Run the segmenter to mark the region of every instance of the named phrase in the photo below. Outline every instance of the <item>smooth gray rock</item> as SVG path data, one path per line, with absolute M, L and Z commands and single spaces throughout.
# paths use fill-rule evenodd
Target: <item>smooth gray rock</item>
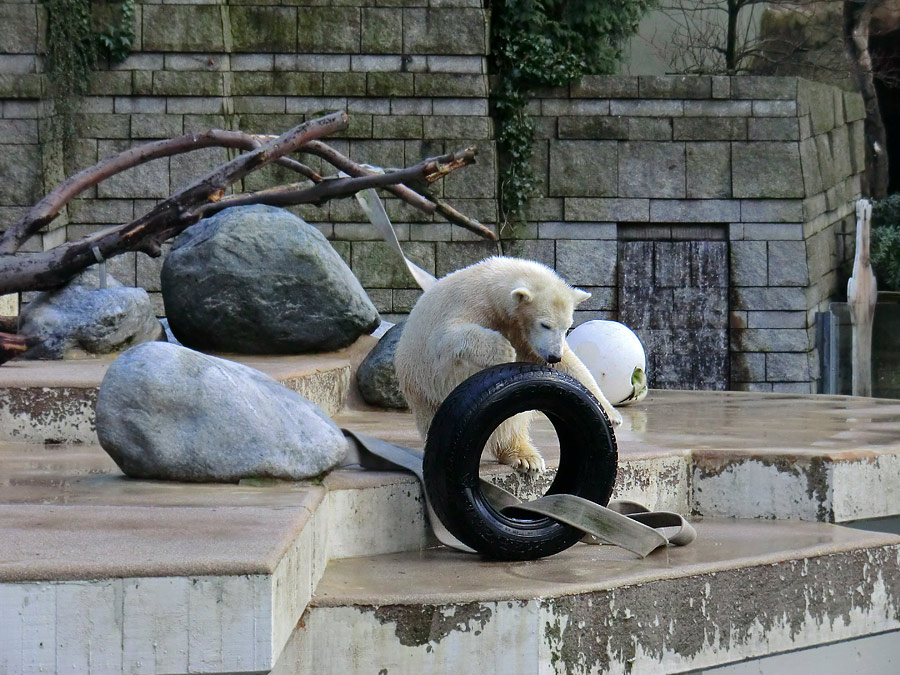
M 336 350 L 353 343 L 360 335 L 369 333 L 379 325 L 378 312 L 345 262 L 318 230 L 285 210 L 265 206 L 230 208 L 185 230 L 176 240 L 163 266 L 161 277 L 162 292 L 170 328 L 181 343 L 195 349 L 253 354 L 297 353 Z
M 347 441 L 338 427 L 318 406 L 255 369 L 167 343 L 147 343 L 126 351 L 110 367 L 100 387 L 96 409 L 97 430 L 100 443 L 126 475 L 136 478 L 205 482 L 235 482 L 245 478 L 260 477 L 298 480 L 318 475 L 336 466 L 347 452 Z
M 166 339 L 164 329 L 155 315 L 149 296 L 144 289 L 124 286 L 111 276 L 107 274 L 107 289 L 99 289 L 99 274 L 95 266 L 77 276 L 61 289 L 40 293 L 21 312 L 19 332 L 35 343 L 23 356 L 27 359 L 60 359 L 81 356 L 88 354 L 97 355 L 118 352 L 140 343 Z
M 404 409 L 409 406 L 400 389 L 394 365 L 394 356 L 397 344 L 406 321 L 402 321 L 391 328 L 384 334 L 377 344 L 369 353 L 360 365 L 357 371 L 357 381 L 360 392 L 364 400 L 371 405 L 387 408 Z

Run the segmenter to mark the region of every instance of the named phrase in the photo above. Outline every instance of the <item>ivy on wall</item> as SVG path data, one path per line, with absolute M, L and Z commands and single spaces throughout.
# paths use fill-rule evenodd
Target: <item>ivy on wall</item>
M 502 228 L 508 229 L 526 220 L 528 199 L 535 193 L 536 181 L 532 166 L 534 124 L 527 114 L 527 105 L 538 88 L 563 86 L 588 74 L 612 73 L 620 59 L 623 46 L 636 31 L 638 23 L 653 0 L 495 0 L 490 3 L 492 11 L 492 68 L 496 77 L 492 93 L 492 113 L 497 125 L 497 143 L 500 165 L 500 218 Z
M 91 0 L 42 0 L 47 12 L 47 46 L 44 69 L 48 79 L 49 93 L 54 105 L 54 126 L 66 145 L 75 139 L 74 117 L 80 97 L 88 91 L 92 75 L 101 57 L 112 63 L 119 63 L 127 57 L 134 43 L 134 0 L 125 0 L 120 3 L 99 3 L 92 5 Z

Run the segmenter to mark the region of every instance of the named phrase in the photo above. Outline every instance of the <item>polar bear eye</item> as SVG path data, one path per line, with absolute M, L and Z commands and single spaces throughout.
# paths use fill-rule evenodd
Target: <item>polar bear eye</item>
M 547 330 L 551 330 L 553 328 L 552 327 L 549 323 L 545 322 L 541 322 L 540 325 L 543 329 Z

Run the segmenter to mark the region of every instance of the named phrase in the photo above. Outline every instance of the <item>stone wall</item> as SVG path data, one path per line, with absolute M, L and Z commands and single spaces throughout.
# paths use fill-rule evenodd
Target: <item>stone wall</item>
M 388 209 L 409 258 L 439 276 L 499 251 L 543 261 L 594 295 L 577 312 L 577 319 L 616 318 L 638 304 L 619 279 L 628 242 L 649 242 L 646 265 L 654 285 L 658 253 L 687 240 L 698 250 L 717 249 L 715 280 L 699 253 L 688 276 L 658 295 L 673 299 L 654 320 L 652 330 L 683 318 L 685 335 L 697 329 L 673 301 L 697 296 L 697 289 L 730 289 L 705 293 L 704 321 L 724 318 L 716 367 L 731 388 L 807 392 L 817 375 L 813 351 L 813 314 L 837 289 L 838 274 L 862 168 L 862 103 L 859 97 L 794 78 L 660 77 L 591 77 L 563 90 L 546 91 L 530 108 L 537 122 L 535 167 L 540 178 L 540 195 L 532 203 L 533 221 L 492 244 L 388 198 Z M 473 143 L 479 146 L 479 163 L 448 178 L 437 190 L 458 209 L 495 227 L 497 178 L 487 95 L 487 16 L 478 0 L 398 0 L 386 3 L 298 0 L 298 5 L 138 4 L 138 51 L 121 65 L 97 73 L 79 119 L 80 140 L 65 167 L 69 173 L 133 143 L 218 127 L 274 134 L 322 110 L 347 109 L 352 125 L 334 144 L 356 160 L 394 167 Z M 47 87 L 39 71 L 41 5 L 5 1 L 0 6 L 0 142 L 4 147 L 0 157 L 0 230 L 11 222 L 62 174 L 46 136 L 49 106 L 38 98 Z M 83 196 L 30 248 L 38 250 L 136 216 L 228 155 L 224 150 L 205 150 L 189 156 L 158 160 L 114 179 Z M 351 199 L 295 210 L 330 237 L 387 318 L 397 318 L 409 310 L 420 292 Z M 148 288 L 162 314 L 158 277 L 161 260 L 130 253 L 109 263 L 116 277 Z M 663 363 L 691 362 L 682 340 L 643 334 Z M 250 190 L 290 177 L 275 168 L 245 181 Z M 677 367 L 667 381 L 660 367 L 658 385 L 689 386 Z

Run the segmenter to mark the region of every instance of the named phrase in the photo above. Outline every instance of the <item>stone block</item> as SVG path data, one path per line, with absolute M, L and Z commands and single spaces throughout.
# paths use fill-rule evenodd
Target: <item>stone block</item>
M 562 240 L 557 242 L 556 249 L 556 268 L 560 275 L 572 284 L 595 286 L 614 286 L 616 282 L 617 242 L 611 241 L 571 240 Z
M 233 50 L 237 52 L 262 52 L 289 53 L 297 50 L 297 9 L 286 7 L 262 6 L 231 6 L 230 11 L 231 29 Z
M 638 117 L 642 116 L 657 117 L 679 117 L 684 116 L 685 102 L 678 100 L 611 100 L 609 104 L 609 114 L 616 116 L 633 116 Z
M 733 195 L 737 198 L 785 198 L 805 196 L 798 143 L 754 142 L 737 142 L 732 144 Z
M 397 312 L 402 312 L 409 313 L 423 292 L 421 289 L 394 289 L 392 292 L 392 311 Z
M 682 143 L 641 142 L 619 143 L 618 152 L 619 196 L 627 198 L 652 197 L 657 198 L 685 198 L 685 149 Z
M 350 148 L 350 157 L 355 161 L 388 168 L 395 168 L 404 166 L 404 146 L 401 140 L 382 140 L 351 141 Z
M 404 8 L 403 13 L 403 54 L 439 54 L 462 55 L 474 54 L 483 55 L 487 53 L 487 24 L 485 12 L 481 9 L 465 8 Z M 446 30 L 452 26 L 453 30 Z
M 844 116 L 846 123 L 851 123 L 856 121 L 865 119 L 865 105 L 861 95 L 856 92 L 843 92 L 843 104 Z
M 188 154 L 174 155 L 169 159 L 169 189 L 171 193 L 183 188 L 197 180 L 218 166 L 228 161 L 229 157 L 227 149 L 214 147 L 197 150 Z M 286 182 L 296 181 L 297 179 L 295 175 L 285 174 L 290 176 Z
M 732 308 L 736 310 L 765 311 L 806 311 L 807 303 L 805 289 L 797 287 L 754 287 L 750 288 L 734 287 L 732 291 Z
M 209 5 L 141 5 L 142 50 L 153 52 L 203 52 L 220 53 L 225 51 L 222 16 L 220 7 Z
M 793 100 L 797 97 L 798 81 L 796 77 L 752 76 L 741 76 L 732 78 L 732 97 L 738 99 L 770 99 Z
M 565 221 L 611 222 L 648 222 L 650 215 L 650 199 L 614 199 L 592 198 L 565 198 L 564 203 Z
M 274 70 L 280 70 L 306 72 L 346 72 L 351 70 L 352 56 L 348 54 L 276 54 L 274 58 Z M 237 55 L 231 57 L 233 62 Z
M 233 72 L 269 71 L 274 69 L 274 54 L 234 54 L 230 55 L 230 70 Z
M 6 145 L 0 156 L 0 176 L 4 176 L 0 183 L 0 202 L 5 206 L 25 206 L 33 204 L 43 192 L 41 170 L 42 163 L 40 145 Z
M 632 141 L 653 140 L 671 141 L 673 136 L 673 120 L 669 118 L 630 117 L 625 119 L 627 126 L 627 138 Z
M 374 116 L 372 119 L 372 133 L 375 138 L 383 138 L 396 139 L 403 138 L 414 139 L 423 137 L 423 117 L 415 115 L 408 116 Z
M 658 241 L 652 243 L 652 260 L 653 266 L 652 283 L 655 287 L 666 288 L 682 288 L 690 286 L 691 268 L 691 252 L 689 247 L 680 242 Z
M 0 6 L 0 51 L 6 54 L 34 54 L 38 52 L 38 47 L 42 40 L 39 34 L 38 12 L 39 4 L 29 2 L 27 3 L 5 3 Z
M 701 117 L 677 118 L 673 120 L 673 139 L 678 140 L 696 140 L 713 141 L 736 140 L 746 140 L 748 136 L 747 119 L 736 117 L 711 118 Z
M 805 243 L 801 241 L 773 241 L 768 243 L 768 286 L 806 286 L 809 281 Z
M 674 223 L 678 222 L 697 223 L 728 223 L 736 220 L 740 212 L 740 206 L 737 201 L 729 200 L 700 199 L 692 200 L 674 200 L 652 199 L 650 203 L 650 222 Z
M 610 104 L 607 100 L 591 99 L 542 99 L 540 102 L 540 114 L 546 116 L 580 115 L 585 116 L 604 116 L 609 114 Z M 535 115 L 538 112 L 527 110 L 529 114 Z
M 834 168 L 835 182 L 839 183 L 854 173 L 852 164 L 849 126 L 844 126 L 836 127 L 831 133 L 831 143 Z
M 799 121 L 795 118 L 776 118 L 752 118 L 748 120 L 748 139 L 752 141 L 796 141 L 800 139 Z
M 483 99 L 449 98 L 451 99 L 435 99 L 433 102 L 433 115 L 460 115 L 483 116 L 488 115 L 488 108 L 487 101 Z
M 617 229 L 616 223 L 539 222 L 538 227 L 538 237 L 542 239 L 572 239 L 613 240 L 617 239 Z
M 703 142 L 705 143 L 686 143 L 686 196 L 693 199 L 702 198 L 731 198 L 731 167 L 730 148 L 728 143 Z
M 826 190 L 833 187 L 837 181 L 833 151 L 831 134 L 827 133 L 823 133 L 814 137 L 814 141 L 817 149 L 817 155 L 819 162 L 819 169 L 822 179 L 823 189 Z
M 697 76 L 673 75 L 671 76 L 639 76 L 639 96 L 644 99 L 708 99 L 712 93 L 710 76 Z
M 684 101 L 684 115 L 691 117 L 749 117 L 752 113 L 752 101 Z
M 352 269 L 363 286 L 367 288 L 417 288 L 417 284 L 395 252 L 385 242 L 352 242 Z M 430 273 L 435 274 L 435 245 L 428 242 L 410 242 L 404 245 L 404 253 L 410 260 Z
M 410 227 L 409 234 L 411 241 L 429 241 L 433 242 L 442 241 L 451 241 L 452 237 L 451 228 L 456 227 L 448 223 L 420 223 Z
M 803 329 L 807 328 L 807 316 L 806 312 L 800 311 L 760 311 L 760 312 L 747 312 L 747 328 L 782 328 Z
M 742 239 L 747 240 L 770 241 L 770 240 L 787 241 L 799 241 L 804 238 L 803 225 L 799 223 L 746 223 L 742 226 L 743 232 Z
M 762 287 L 767 285 L 767 246 L 765 241 L 733 241 L 731 245 L 730 257 L 732 285 L 737 286 L 751 286 Z
M 769 353 L 765 355 L 766 363 L 766 380 L 772 382 L 808 382 L 810 378 L 807 352 L 798 353 Z
M 628 99 L 629 98 L 638 98 L 639 94 L 638 78 L 631 76 L 607 75 L 588 75 L 570 84 L 570 95 L 574 98 Z
M 39 142 L 38 131 L 38 123 L 34 120 L 6 119 L 0 119 L 0 143 L 5 145 L 10 144 L 35 144 Z
M 745 353 L 739 352 L 731 354 L 731 378 L 732 382 L 749 382 L 764 381 L 766 373 L 766 355 L 762 353 Z
M 367 78 L 365 73 L 356 73 L 352 72 L 340 73 L 327 72 L 322 75 L 322 88 L 321 92 L 326 96 L 365 96 L 367 89 Z M 293 92 L 293 90 L 287 90 Z
M 360 50 L 361 28 L 361 15 L 359 7 L 303 7 L 299 12 L 297 18 L 297 50 L 302 53 L 314 54 L 318 53 L 357 54 Z
M 623 140 L 629 140 L 628 118 L 621 117 L 593 116 L 586 117 L 580 116 L 562 116 L 557 119 L 558 136 L 560 139 Z
M 134 217 L 133 201 L 129 199 L 75 199 L 69 203 L 68 208 L 69 219 L 71 224 L 119 224 L 131 221 Z
M 169 158 L 161 158 L 142 164 L 110 177 L 97 186 L 97 193 L 99 198 L 164 198 L 170 195 L 169 174 Z M 100 156 L 109 156 L 128 147 L 128 143 L 113 141 L 103 141 L 98 144 L 98 152 Z
M 798 107 L 800 115 L 809 114 L 811 119 L 812 135 L 818 135 L 827 132 L 834 128 L 835 123 L 833 90 L 830 86 L 804 80 L 799 83 L 798 102 Z
M 423 138 L 436 139 L 471 139 L 480 140 L 493 138 L 493 128 L 492 121 L 489 117 L 469 116 L 437 117 L 429 115 L 423 118 Z
M 780 101 L 752 101 L 752 112 L 754 117 L 796 117 L 797 113 L 797 106 L 795 101 L 789 100 L 784 100 Z
M 738 351 L 753 352 L 803 352 L 804 357 L 810 347 L 808 333 L 805 329 L 745 329 L 733 331 L 732 335 L 734 348 Z
M 41 81 L 41 75 L 32 73 L 0 73 L 0 98 L 15 99 L 15 98 L 28 99 L 36 99 L 41 97 L 42 86 Z
M 484 97 L 488 96 L 487 83 L 487 76 L 480 74 L 456 73 L 414 73 L 415 87 L 415 96 L 420 97 Z
M 808 138 L 801 141 L 799 145 L 799 149 L 803 174 L 804 187 L 807 195 L 813 196 L 823 191 L 824 187 L 823 179 L 820 166 L 817 143 L 814 138 Z
M 398 96 L 402 97 L 413 96 L 415 91 L 414 75 L 412 73 L 392 72 L 371 72 L 367 74 L 367 92 L 369 96 Z
M 436 243 L 436 276 L 442 277 L 456 270 L 470 265 L 497 254 L 497 243 L 481 240 L 476 241 L 440 242 Z
M 100 71 L 93 74 L 88 87 L 88 94 L 94 96 L 132 95 L 133 90 L 133 80 L 132 73 L 128 71 Z
M 851 124 L 849 129 L 850 143 L 850 157 L 852 170 L 854 174 L 862 173 L 865 169 L 865 148 L 864 121 L 856 121 Z
M 556 255 L 554 242 L 546 240 L 530 239 L 519 239 L 515 240 L 504 240 L 501 245 L 503 255 L 507 256 L 533 260 L 543 263 L 549 267 L 554 268 L 556 261 Z
M 476 198 L 482 198 L 493 199 L 496 195 L 496 159 L 494 146 L 490 143 L 482 143 L 479 147 L 477 162 L 451 174 L 443 180 L 443 190 L 446 197 L 455 197 L 467 199 Z M 461 139 L 457 144 L 461 147 L 474 144 Z
M 383 55 L 355 54 L 351 56 L 351 70 L 357 72 L 406 72 L 409 70 L 403 68 L 404 62 L 404 57 L 397 55 Z
M 216 72 L 192 71 L 158 71 L 153 74 L 152 95 L 157 96 L 220 96 L 224 94 L 223 76 Z
M 425 71 L 435 73 L 460 73 L 483 74 L 487 71 L 486 58 L 482 56 L 426 56 L 427 67 Z
M 361 51 L 368 54 L 395 54 L 402 53 L 402 8 L 377 8 L 367 7 L 362 10 L 361 25 Z
M 617 195 L 617 143 L 605 141 L 551 141 L 549 156 L 549 196 L 613 197 Z

